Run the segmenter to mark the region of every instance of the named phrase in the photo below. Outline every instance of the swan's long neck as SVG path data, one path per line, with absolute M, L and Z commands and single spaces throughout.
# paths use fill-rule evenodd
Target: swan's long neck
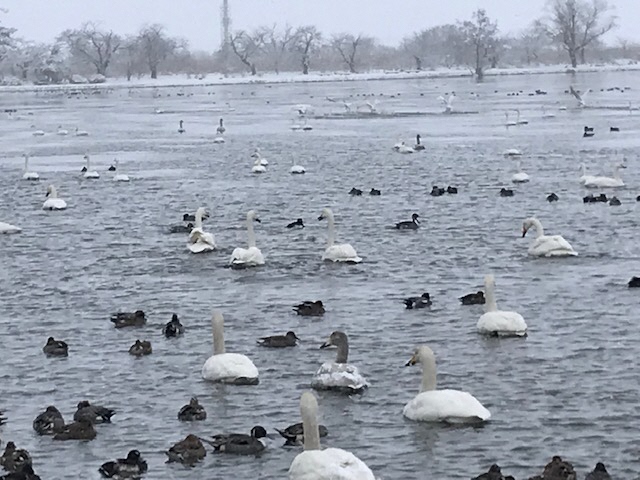
M 429 358 L 421 358 L 422 368 L 422 380 L 420 389 L 420 393 L 427 391 L 432 391 L 436 389 L 437 382 L 436 379 L 436 367 L 435 358 L 429 356 Z
M 494 280 L 485 281 L 485 299 L 484 312 L 493 312 L 498 310 L 496 301 L 495 297 L 494 286 Z
M 327 247 L 330 247 L 334 245 L 335 241 L 335 224 L 334 217 L 332 213 L 331 213 L 327 216 L 328 226 L 328 232 Z
M 222 315 L 218 314 L 214 314 L 212 322 L 213 330 L 213 335 L 214 355 L 225 354 L 224 329 L 224 321 Z
M 586 165 L 583 163 L 581 163 L 580 168 L 581 166 L 581 170 L 582 176 L 586 176 Z
M 29 157 L 28 155 L 25 155 L 25 157 L 24 169 L 26 173 L 28 171 L 28 167 Z
M 52 198 L 58 198 L 57 195 L 57 191 L 55 187 L 53 186 L 51 186 L 50 189 L 49 197 Z
M 518 173 L 521 173 L 522 171 L 522 163 L 520 159 L 517 160 Z
M 202 212 L 198 210 L 195 215 L 195 228 L 200 229 L 202 229 L 202 220 L 203 214 Z
M 256 240 L 253 225 L 253 220 L 252 218 L 248 216 L 247 219 L 248 244 L 248 247 L 251 248 L 256 247 Z
M 301 407 L 301 414 L 303 422 L 304 446 L 304 451 L 313 450 L 321 450 L 318 422 L 317 419 L 317 401 L 308 397 L 306 393 L 302 396 Z M 310 395 L 313 394 L 306 392 Z
M 91 167 L 90 164 L 90 157 L 88 156 L 87 155 L 86 160 L 87 171 L 89 171 Z
M 532 223 L 536 230 L 536 238 L 538 238 L 544 235 L 544 231 L 543 227 L 541 223 L 538 219 L 532 219 Z
M 617 180 L 619 180 L 621 179 L 620 174 L 620 166 L 618 165 L 614 165 L 613 170 L 613 178 Z
M 346 342 L 340 342 L 337 346 L 337 350 L 336 363 L 348 363 L 348 357 L 349 349 L 348 342 L 344 341 Z

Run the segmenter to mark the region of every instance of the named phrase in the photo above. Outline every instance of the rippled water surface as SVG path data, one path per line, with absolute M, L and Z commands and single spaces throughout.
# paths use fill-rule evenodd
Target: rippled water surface
M 333 330 L 344 330 L 350 336 L 350 359 L 370 379 L 371 387 L 361 398 L 319 394 L 321 420 L 331 431 L 323 444 L 352 450 L 383 479 L 470 478 L 496 462 L 518 478 L 535 475 L 554 453 L 569 458 L 583 475 L 600 459 L 618 479 L 639 477 L 637 433 L 639 391 L 637 293 L 624 285 L 633 274 L 640 275 L 638 149 L 640 142 L 639 113 L 624 108 L 640 102 L 635 73 L 492 78 L 480 86 L 466 79 L 164 89 L 156 100 L 149 88 L 78 98 L 30 93 L 4 94 L 1 108 L 17 107 L 22 119 L 1 121 L 0 220 L 22 226 L 23 234 L 0 236 L 0 323 L 0 407 L 9 419 L 0 436 L 30 450 L 42 479 L 98 478 L 98 465 L 137 447 L 149 463 L 148 479 L 241 478 L 283 478 L 298 449 L 284 448 L 274 429 L 299 421 L 299 398 L 318 366 L 335 352 L 317 349 Z M 439 386 L 470 391 L 492 412 L 492 420 L 482 428 L 455 428 L 410 422 L 402 417 L 402 406 L 419 391 L 420 369 L 403 367 L 417 344 L 429 344 L 438 356 Z M 203 436 L 230 431 L 246 432 L 258 423 L 274 434 L 269 449 L 258 459 L 211 454 L 193 470 L 165 462 L 164 450 L 190 432 Z M 31 420 L 49 404 L 55 404 L 69 421 L 82 398 L 116 409 L 113 425 L 100 426 L 93 442 L 58 442 L 34 435 Z M 215 386 L 202 381 L 199 370 L 212 351 L 210 319 L 214 308 L 225 313 L 227 350 L 249 355 L 261 371 L 258 387 Z M 462 307 L 456 297 L 479 289 L 488 272 L 496 274 L 498 306 L 522 313 L 530 327 L 528 339 L 486 340 L 474 331 L 481 307 Z M 312 132 L 291 131 L 292 104 L 313 103 L 318 114 L 341 110 L 324 97 L 344 97 L 356 105 L 362 93 L 376 93 L 380 109 L 432 112 L 422 117 L 348 120 L 311 120 Z M 620 207 L 582 204 L 577 165 L 584 161 L 590 173 L 609 174 L 611 161 L 627 158 Z M 526 256 L 530 238 L 520 238 L 522 219 L 536 214 L 550 234 L 562 233 L 581 255 L 566 259 L 536 259 Z M 167 235 L 167 228 L 200 205 L 213 213 L 205 226 L 214 233 L 221 250 L 207 255 L 191 255 L 183 235 Z M 365 261 L 355 266 L 321 264 L 327 224 L 315 220 L 325 205 L 335 209 L 338 239 L 352 244 Z M 246 245 L 245 214 L 250 208 L 258 210 L 257 241 L 268 263 L 263 268 L 235 271 L 225 268 L 233 247 Z M 520 148 L 531 183 L 515 187 L 513 199 L 497 196 L 501 186 L 509 186 L 516 162 L 501 155 L 506 148 Z M 272 350 L 256 347 L 256 338 L 293 329 L 303 341 L 296 349 Z M 109 313 L 143 308 L 150 320 L 146 328 L 114 330 Z M 208 420 L 191 424 L 177 421 L 177 411 L 195 394 L 208 411 Z M 297 318 L 290 306 L 305 299 L 323 299 L 328 311 L 322 319 Z M 53 183 L 70 207 L 62 213 L 40 210 L 47 184 Z M 69 359 L 46 359 L 41 349 L 50 334 L 70 344 Z M 428 150 L 414 155 L 399 155 L 390 150 L 401 134 L 410 144 L 419 132 Z M 165 340 L 160 330 L 176 311 L 188 329 L 183 339 Z M 405 311 L 401 298 L 429 291 L 435 303 L 430 310 Z M 438 115 L 437 95 L 454 90 L 458 93 L 454 109 L 478 114 Z M 584 90 L 591 86 L 590 108 L 579 110 L 573 97 L 564 93 L 571 83 Z M 250 153 L 258 146 L 269 161 L 268 174 L 252 176 Z M 126 352 L 137 338 L 152 340 L 154 354 L 137 360 Z M 387 227 L 419 212 L 423 228 L 414 232 L 397 232 Z M 32 153 L 31 168 L 42 175 L 39 183 L 22 182 L 22 152 Z M 86 151 L 103 176 L 95 182 L 78 176 Z M 517 107 L 530 124 L 506 130 L 503 113 Z M 116 155 L 131 184 L 112 182 L 106 170 Z M 225 118 L 228 141 L 222 146 L 211 143 L 219 115 Z M 459 195 L 428 196 L 433 184 L 458 186 Z M 90 137 L 56 136 L 57 126 L 90 130 Z M 304 230 L 290 231 L 283 227 L 300 216 L 307 222 Z M 303 177 L 288 174 L 293 159 L 308 169 Z M 595 137 L 582 139 L 584 124 L 595 127 Z M 354 186 L 366 191 L 361 198 L 346 194 Z M 561 200 L 550 205 L 544 198 L 553 190 Z M 557 117 L 542 120 L 542 104 Z M 179 119 L 185 120 L 186 135 L 176 133 Z M 30 125 L 49 133 L 33 138 Z M 365 194 L 373 187 L 383 190 L 379 198 Z M 632 86 L 625 93 L 600 88 Z M 527 96 L 538 87 L 549 95 Z

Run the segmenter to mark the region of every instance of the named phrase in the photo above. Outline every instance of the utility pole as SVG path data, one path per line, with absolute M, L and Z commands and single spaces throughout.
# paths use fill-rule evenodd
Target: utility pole
M 221 48 L 220 48 L 223 73 L 227 73 L 229 53 L 230 53 L 230 32 L 231 22 L 229 12 L 229 7 L 228 0 L 223 0 L 221 7 Z

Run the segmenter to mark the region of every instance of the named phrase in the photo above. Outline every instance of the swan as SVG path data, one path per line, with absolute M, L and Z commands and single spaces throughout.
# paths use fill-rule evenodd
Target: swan
M 34 136 L 44 136 L 45 134 L 46 133 L 42 130 L 36 130 L 32 132 L 33 137 Z
M 57 133 L 57 135 L 64 136 L 68 135 L 68 130 L 62 128 L 62 126 L 58 126 Z
M 411 366 L 421 362 L 423 372 L 420 393 L 407 403 L 403 409 L 403 415 L 411 420 L 429 422 L 442 422 L 458 424 L 477 423 L 484 422 L 490 419 L 491 413 L 474 397 L 470 393 L 458 390 L 447 389 L 441 390 L 436 390 L 436 360 L 433 352 L 428 346 L 419 346 L 405 366 Z
M 332 210 L 328 208 L 324 208 L 318 220 L 328 219 L 328 235 L 327 246 L 323 254 L 322 259 L 326 261 L 340 262 L 357 263 L 361 262 L 362 258 L 358 256 L 355 249 L 349 244 L 335 244 L 335 222 Z
M 486 275 L 484 282 L 485 290 L 484 294 L 485 298 L 484 314 L 479 319 L 477 323 L 477 329 L 479 333 L 497 336 L 526 336 L 527 328 L 526 322 L 521 315 L 516 312 L 498 310 L 494 293 L 495 281 L 493 275 Z
M 582 174 L 579 178 L 579 182 L 584 185 L 585 183 L 586 182 L 598 177 L 596 177 L 591 175 L 587 175 L 586 172 L 586 167 L 584 163 L 580 163 L 580 169 Z
M 510 120 L 509 112 L 505 112 L 505 126 L 507 127 L 516 126 L 517 124 L 517 122 L 512 120 Z
M 94 171 L 91 170 L 90 161 L 90 156 L 87 154 L 83 157 L 86 161 L 86 165 L 84 173 L 84 177 L 88 179 L 96 179 L 100 178 L 100 176 L 98 172 L 94 170 Z
M 223 136 L 222 135 L 218 135 L 213 139 L 213 143 L 216 144 L 220 144 L 225 143 L 225 140 Z
M 257 174 L 265 173 L 268 171 L 267 170 L 265 166 L 261 164 L 261 160 L 257 157 L 252 168 L 252 173 Z
M 193 253 L 202 253 L 212 251 L 216 248 L 214 237 L 211 233 L 205 232 L 203 231 L 202 220 L 206 214 L 205 207 L 199 207 L 196 212 L 195 217 L 195 225 L 189 235 L 188 242 L 188 249 Z
M 116 173 L 113 178 L 113 181 L 124 182 L 129 182 L 130 178 L 126 174 Z M 119 161 L 116 157 L 115 162 L 115 168 L 117 172 L 117 170 L 119 165 Z
M 586 98 L 591 89 L 587 89 L 584 93 L 579 93 L 572 87 L 574 86 L 570 86 L 570 91 L 573 96 L 577 99 L 579 103 L 579 107 L 583 108 L 584 107 L 586 106 Z
M 82 137 L 89 136 L 89 133 L 87 131 L 81 130 L 79 130 L 76 126 L 75 132 L 75 136 L 76 136 Z
M 406 145 L 405 145 L 403 141 L 402 143 L 396 151 L 399 153 L 404 154 L 411 154 L 415 152 L 415 151 L 413 148 Z
M 30 172 L 29 169 L 29 155 L 25 153 L 26 154 L 23 154 L 25 161 L 24 168 L 24 172 L 22 178 L 23 179 L 32 181 L 39 180 L 39 174 L 36 172 Z
M 312 379 L 311 387 L 318 390 L 335 390 L 348 393 L 359 393 L 366 389 L 369 385 L 367 381 L 359 372 L 357 367 L 348 363 L 348 356 L 349 348 L 347 335 L 343 332 L 339 331 L 333 331 L 328 340 L 320 346 L 321 350 L 332 346 L 336 346 L 338 350 L 335 362 L 327 362 L 323 363 Z
M 263 157 L 259 148 L 256 148 L 254 152 L 252 153 L 251 158 L 258 160 L 259 160 L 259 164 L 263 166 L 268 166 L 269 162 Z
M 401 137 L 397 140 L 399 141 L 391 148 L 395 151 L 399 151 L 400 148 L 404 146 L 405 146 L 405 142 L 403 141 Z
M 292 160 L 292 166 L 290 169 L 290 173 L 293 174 L 302 174 L 306 173 L 306 169 L 303 166 L 295 164 L 295 160 Z
M 623 164 L 618 164 L 613 166 L 613 177 L 597 176 L 588 176 L 584 182 L 584 186 L 588 188 L 610 188 L 621 187 L 626 186 L 620 176 L 619 169 L 627 167 Z
M 216 133 L 220 135 L 222 135 L 224 134 L 226 130 L 223 124 L 223 118 L 220 118 L 219 121 L 219 125 L 216 130 Z
M 47 189 L 46 196 L 47 198 L 43 204 L 42 209 L 45 210 L 63 210 L 67 208 L 67 205 L 65 201 L 57 196 L 57 191 L 54 185 L 49 185 Z
M 202 368 L 201 374 L 203 379 L 214 382 L 241 385 L 255 385 L 259 383 L 259 374 L 258 370 L 252 361 L 246 356 L 241 354 L 225 352 L 224 331 L 224 320 L 222 314 L 216 310 L 212 317 L 214 353 L 207 359 Z
M 528 253 L 533 256 L 555 257 L 558 256 L 577 256 L 578 254 L 568 242 L 560 235 L 554 235 L 550 236 L 544 235 L 544 230 L 540 221 L 535 218 L 528 218 L 523 222 L 522 237 L 524 238 L 529 229 L 536 228 L 536 238 L 529 248 Z
M 178 133 L 181 134 L 185 133 L 187 131 L 184 128 L 183 124 L 184 124 L 183 120 L 180 120 L 179 123 Z
M 259 223 L 261 222 L 257 215 L 256 211 L 251 210 L 247 213 L 246 222 L 248 237 L 248 248 L 235 248 L 232 253 L 230 264 L 237 267 L 252 267 L 266 264 L 264 258 L 260 250 L 256 247 L 255 232 L 254 234 L 253 222 L 255 221 Z
M 456 97 L 455 92 L 452 92 L 446 100 L 443 96 L 439 96 L 438 98 L 443 104 L 445 108 L 446 109 L 442 112 L 447 114 L 452 113 L 452 109 L 453 101 L 454 101 Z
M 6 234 L 19 233 L 23 230 L 21 228 L 11 224 L 3 222 L 0 222 L 0 234 Z
M 556 116 L 555 114 L 551 112 L 547 112 L 546 107 L 544 106 L 542 106 L 542 118 L 544 119 L 548 119 L 555 118 Z
M 304 392 L 301 397 L 300 408 L 303 423 L 304 441 L 304 451 L 297 455 L 292 462 L 288 472 L 288 480 L 376 480 L 374 474 L 365 463 L 350 452 L 337 448 L 328 448 L 321 451 L 320 434 L 317 416 L 318 405 L 315 396 L 310 392 Z
M 524 183 L 529 182 L 529 175 L 526 173 L 522 171 L 522 167 L 521 162 L 518 158 L 517 167 L 518 165 L 518 172 L 514 174 L 513 175 L 511 179 L 512 183 Z
M 520 150 L 513 148 L 504 150 L 503 155 L 506 157 L 521 156 L 522 154 Z
M 515 109 L 517 115 L 516 122 L 517 125 L 525 125 L 529 123 L 527 120 L 525 120 L 521 119 L 520 109 Z

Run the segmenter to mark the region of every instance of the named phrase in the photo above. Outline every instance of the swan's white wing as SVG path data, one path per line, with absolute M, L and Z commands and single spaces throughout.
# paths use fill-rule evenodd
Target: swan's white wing
M 447 104 L 447 100 L 442 96 L 438 96 L 438 98 L 436 98 L 446 106 Z
M 336 448 L 328 448 L 324 450 L 311 450 L 302 452 L 295 457 L 290 467 L 288 475 L 289 480 L 376 480 L 374 475 L 367 465 L 350 452 Z
M 245 355 L 233 353 L 223 353 L 225 354 L 213 355 L 208 358 L 202 368 L 202 376 L 205 380 L 223 382 L 227 381 L 231 382 L 238 378 L 250 378 L 248 379 L 258 378 L 258 370 L 250 359 Z
M 251 266 L 262 265 L 265 263 L 264 258 L 260 250 L 256 247 L 250 247 L 249 249 L 239 248 L 233 250 L 230 262 L 233 265 L 240 265 Z
M 362 261 L 362 260 L 357 254 L 354 248 L 349 244 L 339 244 L 328 247 L 323 255 L 323 260 L 330 260 L 336 262 L 349 262 L 358 263 Z
M 359 372 L 356 366 L 349 364 L 343 364 L 332 362 L 324 362 L 314 376 L 311 383 L 312 388 L 323 389 L 343 389 L 360 390 L 369 386 L 368 382 Z
M 578 255 L 569 243 L 560 235 L 549 236 L 545 235 L 536 239 L 530 247 L 529 252 L 531 255 L 548 257 L 553 256 L 574 256 Z
M 49 198 L 43 203 L 43 207 L 41 207 L 45 210 L 62 210 L 67 208 L 67 204 L 66 203 L 63 199 L 57 198 Z
M 199 228 L 193 228 L 189 235 L 188 242 L 189 242 L 188 246 L 189 250 L 193 253 L 200 253 L 214 250 L 216 247 L 215 240 L 212 234 L 205 232 Z
M 0 222 L 0 234 L 20 233 L 22 230 L 21 228 L 4 222 Z
M 497 334 L 500 336 L 522 336 L 526 335 L 527 325 L 523 317 L 516 312 L 506 311 L 494 311 L 483 314 L 477 322 L 477 329 L 479 333 L 486 334 Z
M 455 390 L 434 390 L 420 393 L 404 406 L 403 413 L 409 419 L 418 421 L 460 423 L 471 423 L 488 420 L 491 416 L 490 412 L 474 397 L 467 392 Z
M 610 177 L 598 176 L 587 176 L 584 182 L 584 186 L 588 188 L 608 188 L 619 187 L 624 186 L 624 182 L 620 179 Z

